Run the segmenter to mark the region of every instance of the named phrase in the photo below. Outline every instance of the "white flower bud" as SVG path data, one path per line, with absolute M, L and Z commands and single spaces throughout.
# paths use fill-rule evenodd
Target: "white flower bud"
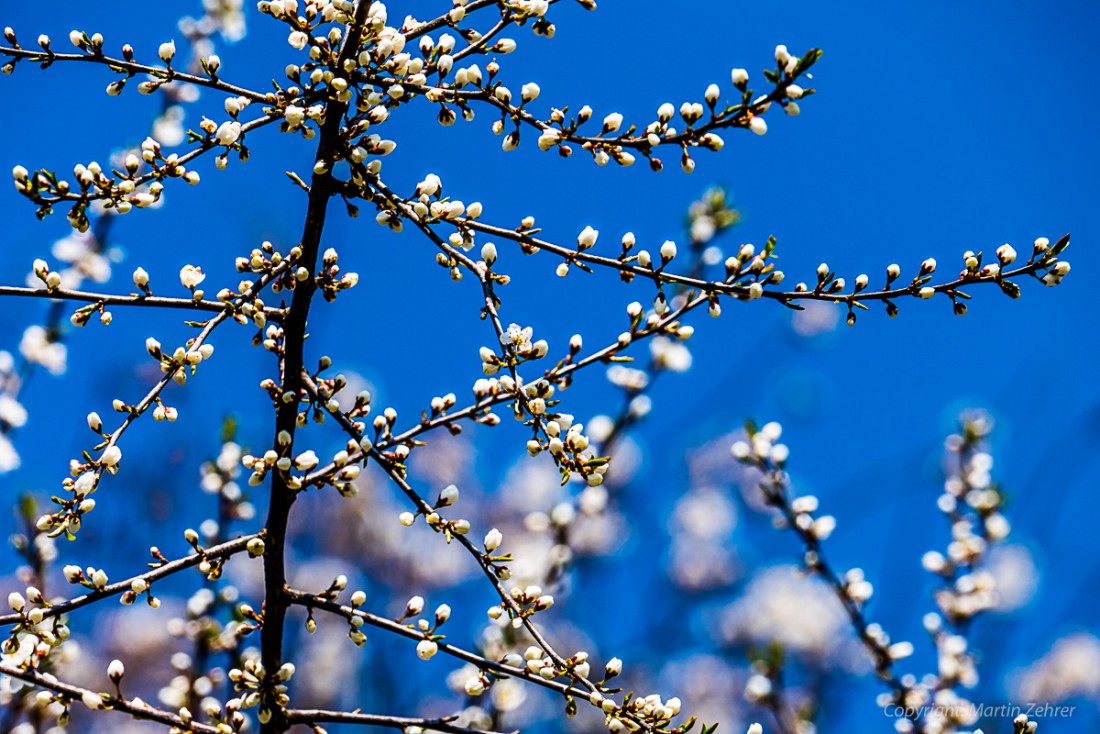
M 84 691 L 81 696 L 81 700 L 86 707 L 93 710 L 99 710 L 104 708 L 105 704 L 103 697 L 100 695 L 91 691 Z
M 524 103 L 531 102 L 539 96 L 541 90 L 538 84 L 532 82 L 523 85 L 521 89 L 521 97 Z
M 231 145 L 237 141 L 241 135 L 242 129 L 241 123 L 234 120 L 230 120 L 223 123 L 219 126 L 215 134 L 214 142 L 218 145 L 227 146 Z
M 438 506 L 443 507 L 449 506 L 455 504 L 459 497 L 459 491 L 456 485 L 452 484 L 442 490 L 439 496 Z
M 99 460 L 99 463 L 108 467 L 115 467 L 119 462 L 122 455 L 121 449 L 116 445 L 111 445 L 104 450 Z
M 438 650 L 438 645 L 436 642 L 425 639 L 419 642 L 416 647 L 416 651 L 419 658 L 423 660 L 428 660 L 436 654 Z
M 8 601 L 9 607 L 16 612 L 22 612 L 26 605 L 26 601 L 22 594 L 18 592 L 12 592 L 9 594 Z
M 586 226 L 584 230 L 579 234 L 577 239 L 579 248 L 583 250 L 593 247 L 597 240 L 599 234 L 598 230 L 594 230 L 591 226 Z

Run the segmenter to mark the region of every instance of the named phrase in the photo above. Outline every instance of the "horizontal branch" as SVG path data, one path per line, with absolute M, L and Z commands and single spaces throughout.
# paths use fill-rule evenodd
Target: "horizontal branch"
M 131 61 L 109 57 L 101 53 L 57 53 L 41 49 L 28 49 L 20 47 L 0 47 L 0 55 L 42 64 L 47 66 L 56 62 L 80 62 L 104 65 L 117 72 L 121 70 L 131 75 L 146 74 L 164 82 L 179 81 L 247 98 L 253 101 L 272 104 L 276 101 L 275 93 L 263 93 L 225 82 L 219 79 L 199 76 L 179 71 L 168 67 L 152 66 Z
M 713 281 L 641 266 L 620 260 L 562 246 L 515 230 L 491 225 L 464 216 L 446 222 L 451 224 L 557 254 L 569 261 L 577 261 L 626 273 L 653 281 L 657 284 L 674 284 L 706 292 L 745 297 L 749 295 L 749 286 L 720 281 Z M 789 303 L 800 300 L 812 300 L 836 303 L 848 303 L 868 301 L 883 301 L 906 297 L 919 297 L 919 285 L 912 284 L 902 287 L 846 293 L 833 293 L 813 290 L 799 291 L 763 290 L 761 297 Z M 1055 260 L 1039 257 L 1016 269 L 1002 271 L 997 275 L 963 275 L 951 281 L 929 286 L 937 293 L 953 291 L 973 284 L 991 284 L 1021 276 L 1031 275 L 1052 265 Z
M 612 137 L 585 135 L 569 132 L 537 117 L 521 106 L 516 106 L 499 98 L 491 88 L 475 89 L 457 89 L 426 84 L 413 84 L 406 80 L 368 74 L 363 77 L 366 83 L 386 89 L 399 84 L 405 91 L 421 95 L 433 102 L 477 102 L 487 104 L 518 123 L 526 124 L 541 133 L 551 132 L 557 135 L 556 148 L 559 143 L 570 143 L 586 148 L 627 148 L 647 153 L 658 146 L 697 146 L 706 143 L 702 139 L 711 132 L 732 127 L 747 128 L 749 120 L 756 116 L 762 116 L 772 104 L 786 99 L 786 87 L 793 83 L 793 78 L 781 83 L 770 93 L 751 102 L 734 106 L 723 113 L 712 115 L 711 119 L 701 125 L 670 135 L 660 135 L 656 143 L 652 142 L 643 127 L 638 134 L 630 134 L 638 128 L 631 128 L 631 132 Z
M 72 700 L 92 701 L 102 701 L 104 707 L 96 710 L 110 710 L 126 713 L 137 719 L 153 721 L 174 727 L 179 731 L 194 732 L 198 734 L 221 734 L 221 729 L 213 726 L 192 721 L 186 722 L 178 715 L 164 710 L 155 708 L 144 702 L 134 703 L 140 699 L 129 701 L 64 682 L 49 674 L 0 662 L 0 674 L 28 682 L 35 686 L 62 694 Z
M 405 33 L 406 42 L 411 41 L 433 31 L 452 26 L 454 22 L 448 12 L 431 20 L 422 23 Z M 499 6 L 498 0 L 475 0 L 464 6 L 466 19 L 473 13 L 486 7 Z M 551 4 L 559 0 L 550 0 Z
M 431 635 L 414 628 L 368 612 L 321 598 L 316 595 L 290 588 L 286 594 L 293 604 L 307 608 L 318 609 L 349 619 L 353 616 L 374 627 L 417 641 L 432 639 Z M 526 668 L 513 667 L 501 662 L 493 661 L 478 654 L 437 639 L 438 651 L 481 668 L 511 677 L 522 679 L 564 695 L 572 695 L 587 698 L 589 691 L 554 680 L 549 680 L 529 672 Z
M 456 725 L 451 723 L 456 717 L 436 718 L 432 719 L 426 718 L 392 716 L 354 712 L 319 710 L 289 709 L 285 711 L 287 722 L 311 725 L 321 722 L 342 723 L 402 729 L 413 727 L 451 734 L 502 734 L 490 729 L 476 729 Z
M 106 586 L 103 588 L 42 609 L 43 619 L 57 617 L 106 598 L 119 595 L 131 590 L 135 582 L 142 581 L 149 585 L 156 581 L 181 571 L 198 565 L 207 560 L 225 558 L 244 551 L 252 540 L 264 537 L 262 532 L 241 537 L 225 543 L 204 549 L 202 553 L 195 553 L 164 564 L 152 570 Z M 14 613 L 0 616 L 0 625 L 19 624 L 27 618 L 25 614 Z
M 26 297 L 80 301 L 106 306 L 137 306 L 167 308 L 176 308 L 215 312 L 223 311 L 227 305 L 221 301 L 136 295 L 127 296 L 61 289 L 50 291 L 44 288 L 35 288 L 11 286 L 0 286 L 0 296 Z M 275 307 L 265 307 L 264 311 L 269 320 L 278 321 L 283 315 L 283 310 Z
M 95 194 L 88 191 L 74 192 L 70 190 L 60 194 L 55 188 L 50 196 L 28 192 L 22 192 L 29 199 L 41 205 L 50 205 L 62 202 L 69 202 L 86 204 L 94 201 L 114 198 L 118 192 L 116 186 L 112 185 L 105 190 L 99 189 Z M 172 167 L 178 168 L 213 150 L 228 150 L 225 146 L 219 145 L 210 139 L 188 152 L 178 156 Z M 259 117 L 242 124 L 241 135 L 274 122 L 283 120 L 283 114 L 279 112 Z M 137 186 L 170 177 L 165 174 L 166 166 L 126 181 L 132 181 Z M 30 172 L 30 177 L 34 179 L 37 172 Z

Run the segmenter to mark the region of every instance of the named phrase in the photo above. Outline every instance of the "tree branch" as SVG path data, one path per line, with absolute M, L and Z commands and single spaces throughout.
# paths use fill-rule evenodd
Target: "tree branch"
M 174 727 L 179 731 L 194 732 L 198 734 L 221 734 L 222 730 L 213 726 L 192 721 L 186 721 L 178 715 L 151 706 L 137 699 L 131 701 L 100 693 L 61 681 L 51 674 L 41 673 L 33 668 L 25 669 L 0 662 L 0 673 L 64 695 L 70 700 L 86 701 L 86 695 L 94 701 L 98 698 L 103 704 L 102 708 L 126 713 L 137 719 L 157 722 Z
M 58 289 L 51 291 L 41 288 L 35 288 L 11 286 L 0 286 L 0 296 L 29 297 L 87 302 L 105 306 L 143 306 L 163 308 L 176 308 L 215 312 L 225 311 L 226 304 L 220 301 L 136 295 L 127 296 L 74 290 Z M 284 313 L 282 309 L 271 307 L 265 307 L 264 312 L 268 319 L 276 322 L 280 321 Z
M 152 570 L 106 586 L 102 589 L 96 590 L 63 602 L 53 604 L 42 609 L 42 619 L 57 617 L 105 598 L 113 597 L 131 590 L 135 582 L 143 581 L 150 585 L 155 581 L 201 564 L 204 560 L 226 558 L 245 550 L 251 541 L 264 535 L 263 531 L 203 549 L 202 553 L 196 553 L 164 564 Z M 26 614 L 15 613 L 0 616 L 0 625 L 18 624 L 26 620 Z
M 131 61 L 109 57 L 100 53 L 57 53 L 40 49 L 28 49 L 20 47 L 0 47 L 0 55 L 8 56 L 14 59 L 25 59 L 33 63 L 42 63 L 44 68 L 56 62 L 80 62 L 104 65 L 116 71 L 123 70 L 131 75 L 146 74 L 164 82 L 179 81 L 247 98 L 256 102 L 274 104 L 276 100 L 275 94 L 258 92 L 214 78 L 203 77 L 164 67 L 152 66 Z
M 281 396 L 276 415 L 274 444 L 290 455 L 297 423 L 299 397 L 301 392 L 307 321 L 312 299 L 317 287 L 313 279 L 329 200 L 337 189 L 330 171 L 341 143 L 341 125 L 349 104 L 332 98 L 328 105 L 319 138 L 316 160 L 321 167 L 312 177 L 297 268 L 304 268 L 310 277 L 298 282 L 283 324 L 283 340 Z M 285 551 L 287 526 L 296 491 L 287 485 L 287 473 L 276 471 L 272 475 L 270 504 L 266 527 L 269 548 L 264 557 L 264 579 L 265 591 L 264 620 L 261 634 L 262 662 L 267 671 L 276 672 L 283 662 L 283 638 L 288 601 L 286 597 Z M 337 73 L 344 75 L 344 62 L 357 56 L 371 0 L 359 0 L 336 65 Z M 261 734 L 276 734 L 286 730 L 289 724 L 280 709 L 271 706 L 273 716 L 262 725 Z M 278 439 L 284 434 L 290 438 L 284 443 Z

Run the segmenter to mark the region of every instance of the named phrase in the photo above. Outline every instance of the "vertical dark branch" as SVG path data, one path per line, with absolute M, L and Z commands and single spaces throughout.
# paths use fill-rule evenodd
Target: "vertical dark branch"
M 285 474 L 277 470 L 272 473 L 270 507 L 266 525 L 267 549 L 264 557 L 265 591 L 264 623 L 261 634 L 262 662 L 268 675 L 275 674 L 283 662 L 283 640 L 286 614 L 289 603 L 286 593 L 285 552 L 286 534 L 290 511 L 295 498 L 295 491 L 287 486 Z M 323 173 L 313 173 L 304 228 L 300 245 L 302 254 L 296 266 L 308 269 L 312 277 L 315 272 L 329 198 L 335 193 L 336 185 L 330 171 L 341 143 L 341 127 L 347 104 L 333 98 L 328 104 L 320 134 L 316 159 L 327 164 Z M 295 396 L 291 401 L 281 400 L 276 415 L 275 440 L 285 430 L 293 439 L 288 445 L 277 449 L 291 455 L 298 412 L 298 397 L 301 393 L 307 323 L 311 302 L 316 286 L 311 276 L 297 283 L 284 323 L 283 362 L 281 394 Z M 348 31 L 335 71 L 342 76 L 344 60 L 356 58 L 371 0 L 360 0 Z M 275 710 L 272 717 L 262 728 L 263 734 L 274 734 L 285 731 L 289 725 L 281 711 Z

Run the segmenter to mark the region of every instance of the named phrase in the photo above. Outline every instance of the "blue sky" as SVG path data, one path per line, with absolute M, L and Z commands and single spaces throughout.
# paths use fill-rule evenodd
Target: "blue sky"
M 699 99 L 711 81 L 729 89 L 729 68 L 746 66 L 757 80 L 777 44 L 825 50 L 799 118 L 773 113 L 766 137 L 730 133 L 720 154 L 698 154 L 696 171 L 596 168 L 581 154 L 567 160 L 537 151 L 532 138 L 508 155 L 488 129 L 490 116 L 442 130 L 428 109 L 411 104 L 387 130 L 399 144 L 382 172 L 399 192 L 435 171 L 456 198 L 485 202 L 485 220 L 511 225 L 534 214 L 548 237 L 568 243 L 587 224 L 613 242 L 628 229 L 648 244 L 682 236 L 682 211 L 709 184 L 728 186 L 745 219 L 724 244 L 778 238 L 780 266 L 793 282 L 810 278 L 821 260 L 849 279 L 867 271 L 875 282 L 892 261 L 910 273 L 928 256 L 952 274 L 966 249 L 991 251 L 1006 241 L 1026 253 L 1033 238 L 1073 232 L 1072 273 L 1056 290 L 1025 281 L 1023 299 L 1011 302 L 993 289 L 975 289 L 968 316 L 956 319 L 946 301 L 904 303 L 896 321 L 877 310 L 861 314 L 858 326 L 810 339 L 794 336 L 788 311 L 769 301 L 730 305 L 721 320 L 697 319 L 693 372 L 658 382 L 652 417 L 636 438 L 648 450 L 644 512 L 660 516 L 686 488 L 683 451 L 736 427 L 747 416 L 784 422 L 795 481 L 841 520 L 831 546 L 840 566 L 862 565 L 882 593 L 872 610 L 901 637 L 918 638 L 928 583 L 919 568 L 920 553 L 946 538 L 935 504 L 941 445 L 960 407 L 983 406 L 997 418 L 995 475 L 1013 496 L 1014 538 L 1030 549 L 1043 576 L 1034 601 L 1009 617 L 979 622 L 976 641 L 1005 640 L 996 658 L 1003 671 L 1038 658 L 1057 637 L 1078 630 L 1098 631 L 1100 564 L 1094 541 L 1098 433 L 1097 332 L 1086 286 L 1097 267 L 1100 144 L 1090 83 L 1100 19 L 1088 3 L 843 4 L 694 3 L 606 2 L 593 14 L 567 2 L 554 7 L 557 37 L 549 42 L 523 31 L 502 72 L 513 90 L 529 80 L 542 86 L 540 105 L 592 105 L 598 117 L 613 111 L 646 120 L 661 102 Z M 477 318 L 473 283 L 451 285 L 413 234 L 395 238 L 365 218 L 347 221 L 335 205 L 326 238 L 363 278 L 339 317 L 316 316 L 316 340 L 341 344 L 330 356 L 371 380 L 385 401 L 409 415 L 435 394 L 464 391 L 477 375 L 477 347 L 489 338 Z M 266 132 L 252 137 L 253 160 L 222 173 L 200 162 L 203 186 L 170 188 L 164 208 L 127 216 L 111 233 L 128 257 L 106 290 L 127 291 L 129 268 L 140 264 L 167 284 L 188 261 L 229 280 L 233 259 L 265 238 L 287 245 L 297 239 L 305 200 L 281 172 L 310 168 L 311 146 Z M 104 69 L 60 67 L 41 72 L 24 65 L 3 83 L 9 101 L 0 136 L 0 170 L 18 164 L 64 170 L 143 139 L 155 101 L 130 93 L 108 99 Z M 163 342 L 186 332 L 168 313 L 144 317 L 118 310 L 107 349 L 99 329 L 73 335 L 68 377 L 35 376 L 26 397 L 32 420 L 18 436 L 26 469 L 0 479 L 3 492 L 51 490 L 80 439 L 68 432 L 90 408 L 104 412 L 114 391 L 131 391 L 150 323 Z M 621 331 L 624 304 L 653 295 L 610 274 L 556 280 L 551 263 L 510 253 L 504 319 L 528 324 L 558 347 L 576 330 L 597 344 Z M 148 59 L 192 4 L 111 3 L 108 7 L 71 2 L 49 7 L 23 3 L 0 12 L 0 24 L 16 26 L 25 44 L 44 31 L 62 48 L 71 27 L 104 32 L 110 47 L 129 40 Z M 252 415 L 241 427 L 253 444 L 268 440 L 263 397 L 254 385 L 272 369 L 261 356 L 224 338 L 216 342 L 237 367 L 182 399 L 196 417 L 238 395 Z M 39 224 L 29 206 L 10 190 L 0 200 L 5 226 L 0 268 L 5 284 L 21 283 L 32 259 L 68 230 L 61 214 Z M 277 29 L 251 11 L 249 36 L 239 45 L 219 48 L 225 77 L 262 89 L 294 56 Z M 796 558 L 794 538 L 757 533 L 739 539 L 753 563 Z M 198 416 L 175 431 L 187 470 L 214 449 Z M 5 302 L 1 348 L 15 349 L 20 331 L 43 312 L 38 304 Z M 618 406 L 601 376 L 582 379 L 568 399 L 599 412 Z M 516 434 L 480 435 L 508 462 L 523 452 Z M 222 116 L 220 101 L 205 91 L 187 120 Z M 856 731 L 882 730 L 874 719 L 838 713 Z M 644 543 L 627 545 L 624 561 L 652 560 Z M 425 16 L 432 3 L 415 2 L 408 12 Z M 625 639 L 649 624 L 640 614 Z M 1088 718 L 1077 718 L 1066 730 L 1084 730 Z M 489 461 L 483 471 L 499 477 L 504 470 Z

